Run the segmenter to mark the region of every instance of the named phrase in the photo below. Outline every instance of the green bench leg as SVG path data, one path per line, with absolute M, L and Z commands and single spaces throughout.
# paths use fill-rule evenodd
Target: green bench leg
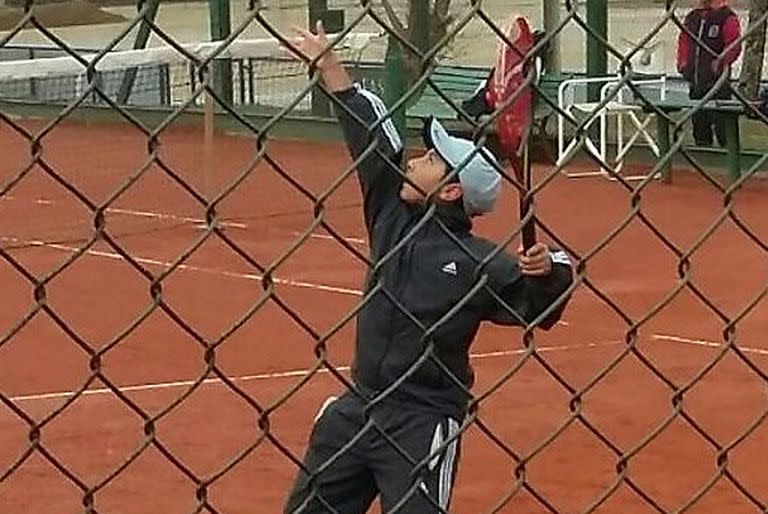
M 740 141 L 738 113 L 728 113 L 723 115 L 725 116 L 725 130 L 727 157 L 727 163 L 730 183 L 733 183 L 741 177 Z
M 657 124 L 657 135 L 660 157 L 663 158 L 670 152 L 670 133 L 669 122 L 666 116 L 656 114 Z M 665 183 L 671 183 L 672 177 L 672 158 L 661 168 L 662 180 Z

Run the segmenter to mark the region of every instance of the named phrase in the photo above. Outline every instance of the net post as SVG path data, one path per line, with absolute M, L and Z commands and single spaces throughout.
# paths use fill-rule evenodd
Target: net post
M 208 0 L 209 8 L 209 19 L 210 41 L 220 41 L 226 39 L 231 33 L 230 0 Z M 215 79 L 214 83 L 217 85 L 217 95 L 224 101 L 232 103 L 233 97 L 232 74 L 231 64 L 231 60 L 227 59 L 218 59 L 213 62 L 212 74 Z
M 344 17 L 344 11 L 340 9 L 329 10 L 327 4 L 327 0 L 309 0 L 308 5 L 308 28 L 312 33 L 316 33 L 316 26 L 318 21 L 322 21 L 326 33 L 337 33 L 343 31 L 345 22 Z M 321 88 L 315 87 L 311 95 L 311 111 L 314 116 L 328 117 L 332 116 L 330 101 L 325 96 Z
M 215 100 L 210 91 L 215 91 L 218 97 L 227 102 L 233 102 L 231 59 L 216 59 L 211 62 L 208 79 L 208 87 L 204 92 L 203 119 L 203 195 L 209 203 L 212 199 L 213 195 L 212 179 L 214 174 L 215 152 L 214 143 L 215 121 Z M 209 24 L 210 38 L 212 42 L 224 40 L 231 34 L 230 0 L 208 0 L 209 12 Z

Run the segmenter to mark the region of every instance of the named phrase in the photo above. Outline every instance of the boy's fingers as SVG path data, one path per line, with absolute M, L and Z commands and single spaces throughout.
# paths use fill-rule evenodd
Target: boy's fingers
M 322 20 L 318 20 L 316 24 L 316 27 L 317 35 L 324 37 L 326 36 L 324 29 L 324 26 Z
M 547 275 L 549 271 L 545 268 L 538 268 L 536 269 L 528 269 L 523 271 L 524 274 L 530 276 L 542 276 Z
M 547 274 L 550 270 L 549 265 L 549 249 L 547 245 L 543 243 L 537 243 L 526 251 L 519 247 L 519 253 L 518 260 L 520 268 L 523 274 L 531 276 L 538 276 Z
M 524 266 L 521 270 L 524 275 L 544 275 L 547 271 L 545 267 L 537 266 Z
M 301 27 L 296 26 L 292 26 L 291 31 L 298 35 L 300 35 L 304 38 L 309 38 L 315 36 L 311 32 Z
M 284 45 L 280 47 L 280 54 L 296 59 L 302 59 L 302 57 L 306 58 L 305 54 L 299 46 L 299 42 L 290 42 L 295 46 L 291 47 Z
M 548 249 L 546 245 L 542 243 L 537 243 L 534 245 L 526 252 L 528 256 L 532 256 L 530 257 L 536 256 L 543 253 L 548 252 Z
M 305 39 L 302 37 L 288 37 L 287 39 L 286 37 L 286 42 L 281 45 L 284 48 L 288 48 L 288 45 L 285 43 L 289 43 L 295 47 L 298 47 Z

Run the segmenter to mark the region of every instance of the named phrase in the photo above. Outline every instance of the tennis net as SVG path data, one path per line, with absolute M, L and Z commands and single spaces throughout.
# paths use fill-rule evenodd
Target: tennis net
M 294 100 L 307 85 L 307 70 L 305 64 L 290 57 L 275 39 L 234 40 L 222 50 L 220 42 L 179 45 L 183 52 L 169 45 L 138 50 L 116 51 L 100 55 L 97 50 L 80 49 L 67 53 L 58 49 L 27 46 L 7 46 L 0 49 L 0 100 L 48 103 L 68 103 L 83 97 L 83 105 L 105 104 L 105 97 L 118 104 L 138 106 L 177 106 L 189 101 L 194 105 L 200 105 L 204 100 L 201 83 L 215 59 L 225 61 L 231 69 L 233 105 L 258 105 L 282 107 Z M 340 40 L 335 48 L 345 62 L 359 61 L 375 34 L 352 33 Z M 309 109 L 309 101 L 306 97 L 297 109 Z

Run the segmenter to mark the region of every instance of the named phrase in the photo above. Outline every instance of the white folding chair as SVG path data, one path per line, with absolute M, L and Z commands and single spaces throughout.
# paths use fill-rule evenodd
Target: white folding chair
M 644 108 L 626 96 L 633 91 L 626 85 L 619 87 L 619 76 L 610 77 L 593 77 L 567 80 L 561 84 L 558 93 L 558 105 L 565 112 L 573 116 L 578 111 L 581 116 L 591 116 L 585 127 L 590 128 L 597 119 L 600 124 L 598 146 L 586 135 L 585 146 L 619 174 L 623 168 L 625 157 L 641 137 L 656 156 L 660 156 L 659 146 L 649 131 L 649 125 L 655 116 L 653 112 L 643 114 Z M 569 139 L 565 130 L 566 117 L 558 112 L 558 164 L 562 163 L 563 159 L 579 143 L 575 137 Z M 576 102 L 575 88 L 596 84 L 603 84 L 600 91 L 601 102 L 611 97 L 598 111 L 599 102 Z M 658 88 L 659 99 L 664 100 L 666 96 L 666 77 L 662 76 L 658 78 L 634 80 L 633 85 L 640 87 L 654 86 Z M 608 146 L 609 139 L 608 128 L 609 116 L 616 117 L 616 156 L 609 161 Z M 600 170 L 574 173 L 564 170 L 564 174 L 570 178 L 598 176 L 613 178 L 605 167 L 600 166 Z M 625 142 L 625 117 L 629 119 L 633 132 Z M 624 180 L 644 180 L 648 175 L 623 175 Z

